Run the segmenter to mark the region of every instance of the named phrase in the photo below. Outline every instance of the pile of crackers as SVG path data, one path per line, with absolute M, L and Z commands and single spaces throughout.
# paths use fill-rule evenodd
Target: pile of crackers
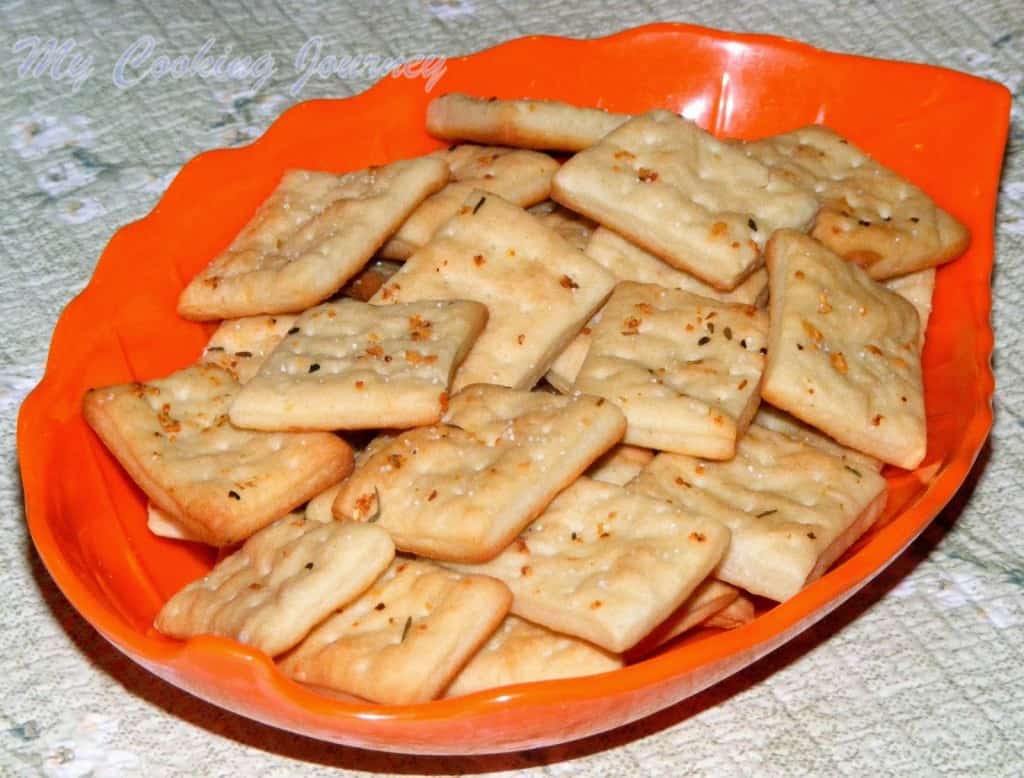
M 190 282 L 179 298 L 183 318 L 222 321 L 197 363 L 161 379 L 91 390 L 84 399 L 84 416 L 148 497 L 152 532 L 223 549 L 215 569 L 169 599 L 154 623 L 168 637 L 222 634 L 265 651 L 289 677 L 329 692 L 384 703 L 413 703 L 515 683 L 605 672 L 642 657 L 694 626 L 735 627 L 754 618 L 751 596 L 784 601 L 826 571 L 879 516 L 887 502 L 883 463 L 912 470 L 926 454 L 921 355 L 936 266 L 964 252 L 968 231 L 920 190 L 826 127 L 814 126 L 751 142 L 718 140 L 687 119 L 661 109 L 633 117 L 553 102 L 485 99 L 453 94 L 432 101 L 425 121 L 431 134 L 467 142 L 436 153 L 344 174 L 291 170 L 230 246 Z

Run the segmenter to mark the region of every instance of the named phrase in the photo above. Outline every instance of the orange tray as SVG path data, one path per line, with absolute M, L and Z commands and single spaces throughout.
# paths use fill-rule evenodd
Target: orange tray
M 92 625 L 123 652 L 165 680 L 219 706 L 275 726 L 334 742 L 383 750 L 431 754 L 500 752 L 563 742 L 625 724 L 678 702 L 757 660 L 826 615 L 875 576 L 925 528 L 963 482 L 991 427 L 990 304 L 994 209 L 1011 95 L 995 83 L 940 68 L 828 53 L 785 39 L 659 23 L 590 42 L 541 36 L 518 40 L 450 62 L 434 94 L 455 90 L 488 96 L 549 98 L 633 113 L 660 106 L 683 114 L 719 135 L 753 138 L 816 122 L 828 124 L 924 189 L 970 228 L 973 238 L 966 255 L 939 270 L 924 362 L 929 437 L 927 458 L 916 472 L 886 471 L 892 493 L 884 517 L 830 572 L 789 601 L 765 611 L 747 626 L 728 632 L 706 630 L 654 657 L 606 675 L 516 686 L 424 704 L 391 707 L 324 697 L 285 678 L 266 656 L 229 640 L 203 636 L 184 643 L 164 638 L 151 628 L 152 617 L 170 594 L 211 567 L 210 550 L 154 537 L 146 529 L 144 497 L 82 420 L 79 401 L 88 387 L 160 377 L 196 359 L 212 329 L 176 317 L 175 302 L 186 281 L 226 246 L 289 167 L 343 171 L 428 152 L 442 145 L 423 130 L 428 94 L 421 79 L 388 78 L 352 99 L 308 101 L 287 111 L 250 147 L 204 153 L 186 165 L 149 216 L 120 230 L 109 243 L 87 288 L 66 308 L 55 330 L 45 377 L 21 407 L 18 442 L 29 528 L 39 554 L 66 597 Z

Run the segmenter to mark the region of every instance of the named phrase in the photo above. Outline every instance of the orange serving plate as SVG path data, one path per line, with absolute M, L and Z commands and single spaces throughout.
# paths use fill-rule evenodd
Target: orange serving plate
M 153 631 L 152 617 L 172 592 L 209 569 L 213 556 L 204 548 L 154 537 L 146 529 L 144 497 L 81 419 L 80 399 L 88 387 L 159 377 L 194 361 L 212 329 L 177 318 L 174 305 L 185 282 L 226 246 L 289 167 L 344 171 L 426 152 L 442 145 L 423 130 L 428 94 L 421 79 L 388 78 L 353 99 L 309 101 L 288 111 L 250 147 L 204 153 L 185 166 L 151 214 L 119 231 L 105 249 L 90 284 L 65 310 L 55 330 L 45 378 L 24 403 L 19 420 L 18 442 L 30 532 L 46 567 L 72 604 L 112 643 L 151 672 L 211 702 L 268 724 L 330 741 L 382 750 L 433 754 L 499 752 L 568 741 L 630 722 L 678 702 L 753 662 L 807 628 L 865 585 L 917 536 L 959 489 L 991 427 L 990 308 L 994 205 L 1010 107 L 1009 92 L 997 84 L 945 69 L 828 53 L 789 40 L 660 23 L 589 42 L 545 37 L 523 38 L 449 63 L 436 92 L 460 91 L 489 96 L 550 98 L 630 113 L 660 107 L 678 111 L 720 135 L 753 138 L 816 122 L 827 123 L 926 190 L 970 228 L 973 242 L 965 256 L 940 269 L 924 361 L 929 437 L 927 459 L 916 472 L 890 470 L 891 497 L 884 518 L 834 569 L 795 597 L 734 632 L 707 631 L 646 661 L 601 676 L 520 685 L 427 704 L 386 706 L 328 698 L 284 678 L 266 656 L 226 639 L 203 637 L 179 643 Z

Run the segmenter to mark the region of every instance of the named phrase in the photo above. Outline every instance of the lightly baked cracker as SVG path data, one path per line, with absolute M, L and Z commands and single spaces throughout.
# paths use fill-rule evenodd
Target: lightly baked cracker
M 810 234 L 837 254 L 864 267 L 872 278 L 883 279 L 898 276 L 955 259 L 966 249 L 970 238 L 967 229 L 919 188 L 878 163 L 839 134 L 824 126 L 809 126 L 744 145 L 746 153 L 815 195 L 822 204 Z
M 501 582 L 481 576 L 464 576 L 422 560 L 398 558 L 366 593 L 327 619 L 279 663 L 282 671 L 296 680 L 386 704 L 405 704 L 429 701 L 438 697 L 462 667 L 497 628 L 510 607 L 511 595 Z
M 380 250 L 379 255 L 385 258 L 403 260 L 427 243 L 439 227 L 458 212 L 466 199 L 474 190 L 490 192 L 521 207 L 532 206 L 545 200 L 550 192 L 551 180 L 559 165 L 551 156 L 534 151 L 467 144 L 462 144 L 431 154 L 445 162 L 451 170 L 452 181 L 418 206 Z
M 592 233 L 584 252 L 609 271 L 617 280 L 656 284 L 664 287 L 680 289 L 722 301 L 761 305 L 767 300 L 768 278 L 765 268 L 759 268 L 733 290 L 722 292 L 684 271 L 677 269 L 604 227 L 599 227 Z M 565 393 L 570 391 L 589 348 L 591 332 L 600 315 L 600 310 L 552 363 L 545 377 L 552 386 Z
M 812 238 L 790 231 L 779 231 L 770 240 L 767 252 L 770 279 L 771 334 L 762 392 L 765 399 L 825 433 L 842 444 L 905 469 L 915 469 L 925 457 L 927 443 L 920 350 L 920 321 L 916 309 L 904 298 L 872 280 L 860 267 L 841 258 Z
M 678 289 L 667 289 L 656 285 L 621 282 L 602 311 L 601 321 L 592 328 L 590 348 L 574 384 L 574 390 L 603 397 L 619 405 L 628 420 L 624 443 L 716 459 L 728 459 L 757 408 L 768 333 L 768 314 L 752 306 L 723 303 Z
M 890 290 L 900 295 L 914 306 L 918 313 L 921 325 L 920 330 L 920 340 L 923 350 L 928 323 L 931 315 L 936 273 L 935 267 L 886 280 L 883 285 Z
M 345 477 L 352 469 L 352 449 L 337 436 L 327 433 L 268 433 L 236 429 L 228 421 L 228 409 L 240 388 L 230 373 L 214 365 L 196 365 L 156 380 L 89 390 L 82 401 L 84 418 L 153 503 L 180 524 L 190 537 L 216 547 L 237 543 Z
M 414 254 L 371 300 L 375 303 L 402 303 L 426 299 L 468 299 L 484 303 L 490 312 L 487 326 L 456 373 L 452 386 L 453 392 L 474 383 L 488 383 L 528 389 L 542 377 L 552 361 L 604 301 L 615 284 L 611 275 L 526 211 L 492 194 L 474 192 L 465 202 L 459 213 L 438 230 L 431 242 Z
M 567 486 L 595 460 L 622 437 L 626 421 L 615 405 L 600 398 L 584 396 L 570 397 L 477 384 L 452 397 L 443 424 L 405 432 L 368 458 L 349 478 L 333 506 L 336 518 L 376 522 L 389 531 L 400 549 L 440 560 L 478 562 L 494 557 Z
M 875 520 L 886 505 L 887 483 L 875 470 L 855 468 L 842 459 L 813 446 L 752 424 L 739 442 L 735 457 L 727 462 L 714 462 L 671 453 L 661 453 L 625 488 L 675 503 L 689 515 L 713 517 L 731 530 L 729 549 L 715 571 L 716 578 L 773 600 L 784 601 L 797 593 L 804 585 L 820 576 Z
M 439 420 L 446 405 L 451 377 L 488 320 L 486 306 L 467 300 L 420 301 L 398 305 L 376 305 L 345 299 L 311 308 L 299 317 L 254 378 L 244 386 L 231 407 L 230 418 L 236 426 L 253 429 L 286 430 L 404 428 L 434 423 Z
M 421 157 L 343 174 L 296 170 L 286 172 L 277 188 L 226 250 L 195 276 L 179 297 L 178 312 L 187 319 L 204 320 L 302 311 L 330 297 L 358 272 L 417 205 L 448 182 L 449 170 L 441 159 Z
M 274 657 L 298 644 L 308 632 L 334 610 L 354 600 L 374 582 L 395 557 L 394 545 L 385 531 L 371 525 L 335 522 L 327 524 L 308 520 L 298 514 L 288 515 L 250 537 L 240 550 L 222 560 L 206 576 L 185 586 L 165 604 L 155 619 L 155 628 L 169 636 L 184 639 L 203 634 L 223 635 L 255 647 Z
M 866 468 L 877 472 L 881 471 L 883 464 L 880 460 L 842 445 L 791 415 L 766 403 L 761 403 L 753 423 L 809 445 L 821 449 L 827 453 L 837 456 L 856 469 Z
M 739 597 L 739 589 L 714 578 L 708 578 L 698 586 L 684 602 L 629 652 L 628 660 L 633 661 L 648 655 L 666 643 L 698 626 L 705 625 L 708 619 L 725 609 Z
M 713 614 L 704 622 L 703 626 L 721 629 L 736 629 L 752 621 L 756 614 L 753 602 L 744 595 L 740 595 L 723 609 Z
M 495 577 L 505 582 L 513 593 L 512 613 L 559 632 L 574 635 L 615 653 L 631 648 L 675 610 L 712 571 L 729 545 L 729 531 L 716 519 L 682 512 L 670 503 L 583 477 L 565 489 L 519 537 L 492 561 L 475 565 L 454 565 L 460 571 Z
M 556 632 L 513 615 L 507 615 L 498 629 L 461 670 L 445 691 L 444 697 L 461 696 L 488 689 L 522 683 L 592 675 L 620 669 L 623 665 L 621 657 L 574 637 Z
M 817 199 L 782 175 L 751 158 L 732 143 L 716 139 L 694 123 L 668 111 L 656 110 L 630 120 L 592 147 L 575 155 L 554 175 L 551 198 L 603 224 L 677 268 L 685 270 L 718 289 L 731 291 L 762 264 L 762 250 L 771 232 L 784 227 L 803 229 L 809 227 L 818 207 Z
M 200 358 L 200 362 L 217 365 L 229 371 L 243 385 L 254 376 L 264 361 L 292 326 L 296 317 L 288 314 L 279 314 L 274 316 L 262 315 L 224 320 L 212 335 Z
M 533 149 L 565 151 L 577 151 L 588 148 L 631 117 L 627 115 L 612 113 L 594 107 L 582 107 L 550 100 L 481 98 L 463 94 L 453 93 L 435 98 L 428 107 L 426 118 L 426 130 L 435 137 Z
M 582 251 L 586 249 L 593 233 L 598 225 L 589 218 L 565 208 L 551 200 L 546 200 L 526 210 L 539 219 L 541 223 L 553 229 L 564 238 L 575 248 Z
M 655 452 L 649 449 L 625 444 L 619 444 L 612 448 L 593 463 L 586 474 L 590 478 L 606 483 L 624 485 L 633 479 L 655 456 Z

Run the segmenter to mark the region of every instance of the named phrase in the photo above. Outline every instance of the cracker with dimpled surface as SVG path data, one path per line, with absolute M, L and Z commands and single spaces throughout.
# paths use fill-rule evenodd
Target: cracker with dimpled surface
M 342 174 L 295 170 L 285 173 L 279 185 L 225 252 L 218 256 L 191 281 L 179 298 L 178 311 L 184 318 L 204 320 L 302 311 L 328 298 L 358 272 L 417 205 L 448 182 L 449 170 L 442 160 L 424 157 Z
M 880 460 L 850 448 L 843 446 L 817 430 L 789 414 L 763 402 L 754 418 L 753 423 L 822 450 L 840 458 L 856 469 L 864 468 L 878 472 L 882 469 L 883 464 Z
M 581 251 L 585 250 L 597 225 L 595 222 L 550 200 L 547 200 L 532 207 L 527 210 L 544 224 L 554 230 L 576 248 Z
M 839 255 L 863 266 L 871 277 L 882 280 L 953 260 L 966 249 L 969 239 L 968 230 L 917 187 L 878 163 L 833 130 L 822 126 L 809 126 L 745 145 L 746 154 L 784 175 L 819 198 L 821 206 L 811 234 Z
M 455 375 L 453 392 L 474 383 L 489 383 L 527 389 L 542 377 L 553 359 L 562 350 L 609 294 L 614 283 L 610 274 L 524 210 L 491 194 L 475 192 L 464 204 L 459 214 L 441 228 L 430 242 L 412 256 L 372 299 L 378 303 L 401 303 L 426 299 L 468 299 L 484 303 L 489 309 L 488 324 Z
M 279 314 L 275 316 L 263 315 L 224 320 L 212 335 L 199 361 L 203 363 L 218 365 L 232 373 L 240 383 L 245 383 L 255 375 L 264 361 L 292 326 L 296 317 L 288 314 Z
M 686 272 L 675 268 L 604 227 L 598 227 L 591 235 L 584 252 L 619 280 L 655 284 L 669 288 L 677 288 L 707 297 L 724 301 L 760 305 L 767 299 L 768 278 L 766 269 L 758 269 L 732 291 L 722 292 Z M 554 386 L 562 392 L 569 392 L 589 348 L 591 331 L 600 316 L 600 310 L 554 361 L 545 377 Z
M 614 404 L 588 396 L 570 397 L 477 384 L 454 396 L 443 424 L 406 432 L 368 458 L 347 481 L 333 508 L 336 517 L 375 521 L 389 531 L 400 549 L 436 559 L 475 562 L 493 558 L 560 492 L 621 437 L 626 422 Z
M 467 197 L 475 190 L 490 192 L 522 207 L 532 206 L 544 200 L 549 195 L 551 179 L 558 168 L 558 163 L 548 155 L 534 151 L 467 144 L 463 144 L 430 155 L 446 161 L 451 171 L 452 181 L 441 190 L 429 197 L 414 210 L 390 240 L 380 249 L 380 256 L 392 259 L 406 259 L 428 242 L 440 226 L 457 214 Z
M 155 627 L 164 634 L 183 639 L 204 634 L 226 636 L 255 647 L 274 657 L 298 644 L 311 629 L 336 609 L 354 600 L 374 582 L 394 558 L 394 546 L 386 532 L 371 525 L 334 522 L 327 524 L 308 520 L 299 514 L 291 514 L 254 534 L 238 551 L 222 560 L 206 576 L 185 586 L 165 604 L 155 619 Z
M 771 333 L 762 391 L 766 400 L 825 433 L 842 444 L 908 470 L 917 467 L 925 457 L 927 440 L 920 352 L 920 320 L 916 309 L 907 300 L 871 279 L 860 267 L 841 258 L 813 239 L 787 230 L 774 234 L 767 251 L 771 283 Z
M 460 139 L 482 143 L 547 150 L 578 151 L 592 145 L 628 119 L 627 115 L 611 113 L 597 108 L 576 106 L 557 101 L 522 99 L 501 100 L 494 98 L 487 99 L 453 92 L 434 99 L 428 107 L 426 122 L 428 132 L 437 137 L 456 140 Z
M 487 321 L 487 309 L 480 303 L 463 300 L 422 301 L 399 305 L 373 305 L 349 299 L 318 306 L 300 315 L 285 338 L 263 364 L 259 373 L 246 384 L 231 407 L 231 421 L 239 427 L 264 430 L 405 428 L 436 422 L 445 409 L 451 377 Z
M 732 456 L 736 441 L 756 411 L 768 329 L 767 313 L 751 306 L 723 303 L 680 290 L 629 282 L 620 283 L 603 309 L 601 321 L 592 329 L 590 349 L 573 386 L 575 390 L 602 396 L 619 405 L 628 421 L 624 443 L 723 460 Z
M 512 597 L 505 586 L 492 579 L 479 576 L 464 576 L 422 560 L 398 558 L 366 593 L 325 621 L 279 663 L 282 670 L 294 679 L 320 687 L 353 694 L 375 702 L 397 704 L 424 702 L 438 697 L 462 667 L 497 628 L 507 612 Z
M 604 138 L 599 144 L 574 156 L 555 174 L 551 198 L 609 227 L 679 269 L 685 270 L 721 291 L 733 290 L 762 264 L 762 251 L 769 234 L 782 227 L 808 228 L 818 207 L 815 197 L 771 169 L 749 157 L 729 142 L 718 140 L 693 123 L 667 111 L 659 110 L 634 118 Z
M 269 433 L 236 429 L 228 421 L 228 409 L 241 387 L 227 371 L 212 365 L 196 365 L 161 379 L 90 390 L 83 400 L 83 416 L 152 502 L 178 522 L 188 535 L 210 545 L 221 546 L 236 543 L 305 502 L 309 498 L 342 479 L 352 468 L 352 449 L 337 436 L 327 433 Z
M 714 578 L 707 578 L 693 592 L 677 609 L 658 625 L 638 644 L 629 653 L 629 659 L 634 660 L 644 657 L 676 637 L 698 626 L 706 624 L 707 620 L 727 607 L 739 597 L 739 589 Z
M 624 485 L 633 479 L 654 457 L 655 453 L 649 449 L 625 444 L 619 444 L 608 451 L 592 464 L 587 472 L 587 476 L 599 481 L 619 485 Z
M 874 522 L 886 504 L 886 480 L 873 470 L 853 468 L 842 459 L 820 449 L 752 424 L 737 446 L 736 457 L 726 462 L 714 462 L 671 453 L 660 454 L 625 488 L 673 502 L 689 514 L 716 518 L 732 531 L 729 549 L 715 572 L 716 578 L 777 601 L 784 601 L 820 575 Z
M 486 564 L 454 565 L 457 570 L 495 577 L 507 583 L 513 594 L 512 613 L 554 630 L 579 637 L 610 651 L 621 652 L 636 644 L 689 596 L 721 559 L 729 543 L 729 532 L 717 519 L 685 513 L 669 503 L 584 477 L 575 481 L 503 552 Z
M 510 614 L 486 643 L 482 646 L 451 683 L 445 692 L 446 697 L 460 696 L 488 689 L 515 684 L 599 674 L 621 668 L 623 664 L 621 657 L 574 637 L 556 632 Z
M 920 330 L 920 341 L 923 350 L 928 323 L 931 315 L 936 273 L 935 267 L 886 280 L 883 285 L 891 291 L 895 292 L 912 304 L 918 312 L 921 325 Z

